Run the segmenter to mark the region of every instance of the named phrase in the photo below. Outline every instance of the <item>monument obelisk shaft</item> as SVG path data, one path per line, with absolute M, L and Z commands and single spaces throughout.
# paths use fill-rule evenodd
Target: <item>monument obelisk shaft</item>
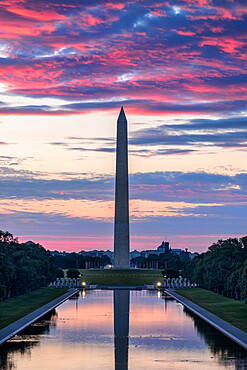
M 114 268 L 119 269 L 129 268 L 129 200 L 128 177 L 128 147 L 127 124 L 127 120 L 122 106 L 117 122 L 117 139 L 116 162 L 115 198 L 115 214 L 114 237 Z

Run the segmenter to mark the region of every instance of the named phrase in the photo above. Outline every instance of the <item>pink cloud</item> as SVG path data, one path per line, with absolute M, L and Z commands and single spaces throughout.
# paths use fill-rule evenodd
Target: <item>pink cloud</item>
M 158 17 L 163 17 L 167 16 L 167 14 L 165 10 L 159 9 L 155 9 L 157 10 L 152 10 L 151 13 L 153 16 Z
M 115 3 L 117 4 L 109 3 L 104 4 L 106 5 L 106 7 L 113 9 L 115 9 L 120 10 L 124 8 L 126 6 L 122 3 L 117 3 L 119 4 Z
M 200 41 L 200 46 L 209 45 L 211 45 L 219 47 L 224 51 L 228 53 L 234 53 L 238 52 L 237 48 L 238 49 L 245 45 L 245 42 L 229 38 L 216 38 L 218 39 L 212 38 L 205 38 L 201 43 Z
M 18 25 L 8 22 L 3 21 L 1 22 L 1 26 L 0 33 L 2 34 L 1 38 L 13 38 L 17 39 L 21 36 L 39 36 L 42 30 L 37 28 L 30 27 L 30 25 L 23 24 L 21 21 L 19 25 Z M 14 37 L 11 35 L 15 35 Z
M 81 19 L 82 24 L 85 26 L 96 26 L 94 25 L 99 24 L 103 21 L 99 18 L 97 18 L 93 16 L 90 14 L 84 14 Z
M 148 99 L 160 102 L 187 103 L 188 100 L 206 101 L 246 99 L 244 81 L 240 84 L 233 83 L 223 84 L 226 76 L 235 78 L 238 74 L 245 73 L 244 62 L 246 54 L 243 50 L 245 34 L 239 34 L 235 37 L 224 36 L 225 24 L 221 25 L 211 22 L 203 22 L 199 25 L 192 23 L 190 28 L 182 24 L 178 30 L 171 29 L 171 35 L 163 33 L 162 20 L 156 19 L 152 26 L 156 32 L 150 36 L 150 29 L 144 25 L 140 29 L 126 22 L 126 28 L 112 29 L 108 27 L 112 22 L 119 19 L 112 16 L 110 9 L 122 10 L 127 3 L 109 2 L 103 7 L 81 7 L 76 14 L 67 12 L 65 16 L 57 13 L 57 9 L 63 9 L 54 4 L 50 4 L 49 8 L 42 7 L 41 12 L 39 2 L 32 8 L 26 6 L 26 1 L 7 0 L 4 8 L 10 10 L 19 18 L 18 24 L 14 15 L 2 19 L 0 39 L 7 38 L 5 52 L 11 59 L 10 66 L 0 65 L 0 77 L 9 91 L 14 94 L 45 95 L 49 94 L 59 97 L 82 99 L 110 99 L 118 97 L 128 99 Z M 203 8 L 208 8 L 213 17 L 220 16 L 221 8 L 213 6 L 211 1 L 203 0 L 199 1 L 193 0 L 182 4 L 180 8 L 196 16 L 204 15 Z M 153 4 L 147 10 L 155 15 L 164 16 L 163 6 L 171 7 L 170 2 Z M 207 46 L 216 46 L 211 58 L 204 58 L 203 54 Z M 142 114 L 151 113 L 146 107 L 142 108 L 131 106 L 131 112 Z M 233 6 L 227 13 L 244 13 L 245 7 Z M 197 34 L 204 32 L 220 33 L 220 37 L 201 36 Z M 110 36 L 105 39 L 102 32 L 106 25 Z M 183 36 L 188 36 L 188 42 L 176 36 L 174 32 Z M 61 25 L 67 32 L 53 32 Z M 33 47 L 33 35 L 38 43 L 38 48 Z M 35 55 L 19 58 L 27 52 L 27 56 L 30 50 Z M 79 37 L 83 25 L 86 36 Z M 223 51 L 229 54 L 229 59 L 223 59 Z M 173 111 L 166 110 L 165 114 L 177 114 Z M 161 32 L 163 43 L 156 36 Z M 58 111 L 47 114 L 63 114 Z M 202 113 L 200 109 L 192 114 Z M 128 11 L 132 3 L 128 1 Z M 146 7 L 145 3 L 141 2 L 140 6 Z M 151 112 L 156 114 L 154 107 Z M 157 115 L 161 110 L 157 109 Z
M 25 8 L 24 6 L 19 6 L 15 4 L 16 5 L 11 5 L 6 7 L 8 11 L 17 15 L 19 15 L 25 18 L 27 18 L 44 22 L 46 21 L 59 20 L 64 20 L 67 18 L 63 15 L 57 13 L 51 10 L 43 10 L 43 8 L 37 9 L 37 10 Z
M 188 36 L 194 36 L 195 34 L 195 32 L 189 31 L 178 30 L 174 30 L 176 33 L 181 35 Z
M 224 29 L 222 28 L 224 27 L 211 27 L 211 31 L 214 33 L 222 33 Z

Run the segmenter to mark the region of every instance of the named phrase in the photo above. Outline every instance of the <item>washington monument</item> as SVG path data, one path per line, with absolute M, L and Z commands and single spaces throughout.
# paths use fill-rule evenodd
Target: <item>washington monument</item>
M 125 269 L 130 267 L 129 258 L 129 200 L 128 177 L 128 147 L 127 124 L 127 120 L 122 106 L 117 122 L 117 138 L 116 161 L 115 197 L 115 214 L 114 237 L 114 268 L 119 269 Z

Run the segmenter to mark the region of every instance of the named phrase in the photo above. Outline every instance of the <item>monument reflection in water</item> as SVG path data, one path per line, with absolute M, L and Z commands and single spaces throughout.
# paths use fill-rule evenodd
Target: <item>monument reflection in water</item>
M 128 370 L 128 357 L 129 335 L 129 314 L 130 290 L 115 290 L 114 293 L 114 334 L 115 356 L 115 370 Z
M 56 309 L 56 313 L 37 322 L 12 339 L 0 348 L 0 370 L 7 370 L 77 370 L 81 369 L 90 370 L 120 370 L 124 369 L 135 370 L 161 370 L 165 369 L 174 370 L 217 370 L 221 369 L 236 370 L 242 370 L 247 369 L 247 352 L 188 311 L 180 304 L 153 291 L 128 291 L 119 289 L 118 291 L 96 290 L 84 292 L 76 299 L 72 299 L 65 302 Z

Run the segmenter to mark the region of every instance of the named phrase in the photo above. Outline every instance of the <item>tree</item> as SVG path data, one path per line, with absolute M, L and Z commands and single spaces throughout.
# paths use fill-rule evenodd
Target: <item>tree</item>
M 17 238 L 14 238 L 13 235 L 8 232 L 0 231 L 0 300 L 6 299 L 16 295 L 23 294 L 29 291 L 39 288 L 48 284 L 56 278 L 56 267 L 52 256 L 49 251 L 45 250 L 40 244 L 21 244 L 17 242 Z
M 12 234 L 7 231 L 3 232 L 5 231 L 0 230 L 0 242 L 5 243 L 9 243 L 7 244 L 14 243 L 18 243 L 18 238 L 14 238 Z
M 77 269 L 72 268 L 68 270 L 67 273 L 67 277 L 70 278 L 78 278 L 80 274 L 79 270 Z
M 244 264 L 247 259 L 247 236 L 240 239 L 234 238 L 230 238 L 226 240 L 219 240 L 210 247 L 207 252 L 200 255 L 192 260 L 185 268 L 185 273 L 188 278 L 198 283 L 202 287 L 235 299 L 244 299 L 246 295 L 247 266 Z
M 246 305 L 247 303 L 247 261 L 245 261 L 244 265 L 241 269 L 239 274 L 239 278 L 240 294 L 240 298 L 245 300 Z
M 59 267 L 56 271 L 56 277 L 59 278 L 64 278 L 64 271 L 60 268 Z
M 178 278 L 179 276 L 179 270 L 173 269 L 169 269 L 169 268 L 167 269 L 163 271 L 162 270 L 162 274 L 163 274 L 168 278 Z

